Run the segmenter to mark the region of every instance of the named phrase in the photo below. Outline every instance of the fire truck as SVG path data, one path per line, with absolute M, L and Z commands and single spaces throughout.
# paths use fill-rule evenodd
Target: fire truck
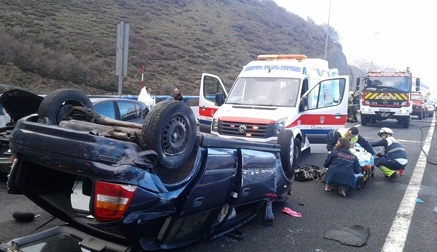
M 361 123 L 364 127 L 369 123 L 374 123 L 389 119 L 395 119 L 405 128 L 409 127 L 411 115 L 413 111 L 413 104 L 411 100 L 411 93 L 415 91 L 420 91 L 420 78 L 415 78 L 415 83 L 413 86 L 413 78 L 408 66 L 406 70 L 397 70 L 390 68 L 382 70 L 372 70 L 367 73 L 365 77 L 361 77 L 357 78 L 356 89 L 360 91 L 360 82 L 364 83 L 360 105 Z
M 421 120 L 426 117 L 426 109 L 425 104 L 424 106 L 425 100 L 423 94 L 420 93 L 422 92 L 412 92 L 410 97 L 413 104 L 413 107 L 412 116 L 417 116 L 419 120 Z

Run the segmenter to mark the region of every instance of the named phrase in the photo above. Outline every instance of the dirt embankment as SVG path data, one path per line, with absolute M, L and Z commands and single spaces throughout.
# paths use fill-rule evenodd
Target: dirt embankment
M 104 91 L 93 87 L 90 87 L 85 84 L 78 85 L 63 81 L 58 81 L 50 79 L 45 79 L 39 75 L 34 73 L 28 72 L 24 72 L 12 64 L 8 64 L 6 65 L 0 65 L 0 84 L 4 84 L 8 85 L 11 83 L 19 83 L 12 85 L 18 87 L 23 88 L 31 92 L 38 94 L 47 94 L 57 89 L 64 88 L 71 88 L 78 89 L 86 94 L 99 95 L 109 94 Z

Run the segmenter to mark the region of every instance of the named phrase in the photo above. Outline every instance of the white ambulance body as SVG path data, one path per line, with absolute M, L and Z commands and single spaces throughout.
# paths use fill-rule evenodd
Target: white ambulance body
M 305 55 L 286 54 L 288 55 L 260 55 L 257 60 L 251 62 L 245 66 L 237 78 L 228 94 L 219 77 L 209 74 L 202 74 L 199 101 L 199 120 L 200 130 L 224 138 L 242 139 L 249 141 L 279 143 L 281 147 L 281 154 L 284 170 L 289 171 L 299 162 L 301 151 L 311 147 L 311 152 L 316 153 L 327 152 L 326 145 L 326 133 L 332 130 L 346 126 L 349 85 L 349 76 L 338 76 L 338 69 L 329 69 L 327 60 L 318 59 L 307 59 Z

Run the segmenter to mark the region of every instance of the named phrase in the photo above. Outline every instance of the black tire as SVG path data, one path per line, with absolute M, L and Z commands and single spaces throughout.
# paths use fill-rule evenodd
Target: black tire
M 302 153 L 301 152 L 301 143 L 300 139 L 296 138 L 294 141 L 294 150 L 293 155 L 294 153 L 293 164 L 293 170 L 295 170 L 299 163 L 301 158 Z
M 410 120 L 410 118 L 405 118 L 407 119 L 403 119 L 402 124 L 403 127 L 405 128 L 409 128 Z
M 47 95 L 42 101 L 38 109 L 39 120 L 47 124 L 56 125 L 61 121 L 67 118 L 73 106 L 81 106 L 93 109 L 93 105 L 89 98 L 84 94 L 78 90 L 65 88 L 56 90 Z
M 189 158 L 194 148 L 197 134 L 195 115 L 189 106 L 182 102 L 173 100 L 166 100 L 158 103 L 146 116 L 142 129 L 142 139 L 147 146 L 158 154 L 158 161 L 160 165 L 170 169 L 177 168 L 186 162 Z
M 366 117 L 368 116 L 362 115 L 361 116 L 361 124 L 362 126 L 366 126 L 368 124 L 368 120 L 370 120 Z
M 288 174 L 292 172 L 294 173 L 294 159 L 295 157 L 294 152 L 295 148 L 294 147 L 294 143 L 293 132 L 290 130 L 281 130 L 278 136 L 277 141 L 277 142 L 280 146 L 280 154 L 282 166 L 285 174 Z

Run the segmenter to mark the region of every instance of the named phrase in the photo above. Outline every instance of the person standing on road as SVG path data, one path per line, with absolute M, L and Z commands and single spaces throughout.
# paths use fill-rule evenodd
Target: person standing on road
M 352 145 L 356 143 L 360 144 L 365 150 L 373 155 L 376 154 L 376 153 L 372 147 L 367 140 L 359 135 L 359 131 L 357 127 L 352 127 L 350 128 L 342 128 L 328 132 L 326 140 L 327 142 L 327 146 L 326 146 L 328 151 L 332 151 L 339 138 L 345 138 L 349 139 L 350 143 Z
M 351 92 L 350 96 L 349 94 L 348 111 L 347 111 L 348 113 L 347 122 L 355 122 L 359 121 L 357 119 L 355 103 L 354 103 L 356 95 L 356 90 L 355 92 Z
M 349 188 L 356 188 L 356 179 L 355 174 L 361 173 L 361 167 L 359 163 L 358 159 L 354 154 L 349 151 L 350 145 L 349 139 L 345 138 L 339 138 L 336 143 L 334 147 L 332 152 L 328 155 L 324 163 L 324 167 L 328 168 L 326 175 L 325 191 L 331 191 L 333 186 L 338 186 L 338 191 L 339 195 L 345 197 L 347 192 Z
M 394 182 L 397 178 L 398 175 L 396 171 L 398 170 L 403 171 L 407 164 L 408 160 L 405 149 L 403 147 L 393 136 L 394 134 L 390 128 L 384 127 L 379 130 L 380 131 L 376 134 L 382 138 L 382 140 L 370 143 L 371 147 L 384 146 L 384 154 L 380 153 L 376 154 L 379 158 L 375 159 L 374 164 L 375 166 L 379 167 L 389 181 Z
M 142 102 L 145 103 L 145 104 L 147 108 L 147 112 L 150 111 L 153 106 L 155 106 L 155 99 L 151 94 L 151 89 L 148 87 L 143 87 L 140 92 L 139 96 L 138 96 L 137 100 Z
M 173 92 L 172 98 L 175 100 L 182 101 L 183 101 L 183 97 L 181 93 L 179 92 L 178 88 L 175 88 Z

